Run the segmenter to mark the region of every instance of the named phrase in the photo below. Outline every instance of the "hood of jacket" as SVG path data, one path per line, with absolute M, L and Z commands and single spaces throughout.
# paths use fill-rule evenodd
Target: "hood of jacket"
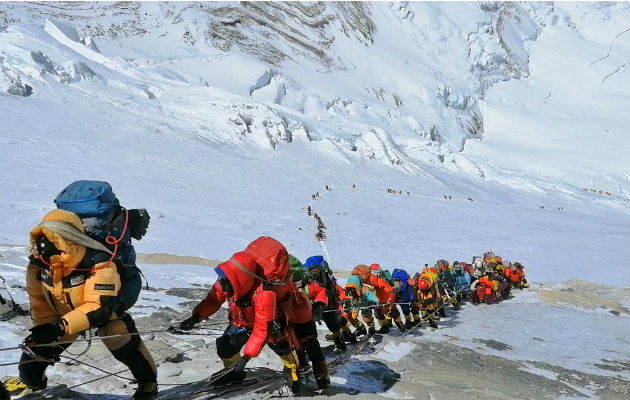
M 45 235 L 48 240 L 54 244 L 61 253 L 50 257 L 49 264 L 53 270 L 63 270 L 63 276 L 67 276 L 79 265 L 86 253 L 86 247 L 66 239 L 52 228 L 45 226 L 47 221 L 57 221 L 61 223 L 68 224 L 83 232 L 84 228 L 81 219 L 75 214 L 71 212 L 59 209 L 55 209 L 47 213 L 43 218 L 41 224 L 33 228 L 30 232 L 30 244 L 32 248 L 38 237 Z M 33 256 L 36 254 L 36 249 L 32 249 Z

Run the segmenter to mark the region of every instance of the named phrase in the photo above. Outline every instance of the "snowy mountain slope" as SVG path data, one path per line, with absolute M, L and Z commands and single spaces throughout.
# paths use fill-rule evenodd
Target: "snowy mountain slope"
M 377 263 L 414 272 L 440 258 L 465 261 L 490 249 L 509 260 L 522 261 L 535 290 L 492 308 L 467 308 L 445 320 L 445 329 L 412 337 L 389 339 L 377 353 L 349 364 L 335 379 L 337 395 L 352 397 L 352 387 L 363 386 L 368 396 L 408 397 L 420 389 L 425 397 L 453 398 L 462 394 L 440 375 L 457 376 L 457 361 L 469 366 L 486 365 L 468 382 L 472 395 L 524 398 L 535 388 L 540 398 L 622 396 L 628 380 L 627 288 L 630 282 L 629 142 L 628 3 L 415 3 L 152 3 L 32 3 L 0 3 L 0 210 L 5 228 L 0 231 L 0 271 L 21 301 L 28 232 L 53 205 L 52 200 L 61 189 L 76 178 L 110 181 L 125 207 L 147 207 L 152 217 L 148 236 L 136 244 L 138 252 L 174 254 L 224 260 L 262 234 L 277 237 L 299 258 L 324 253 L 336 269 L 348 270 L 358 263 Z M 144 291 L 135 315 L 142 316 L 142 329 L 177 321 L 201 295 L 214 276 L 210 268 L 170 265 L 158 267 L 142 264 L 151 286 L 160 290 Z M 195 360 L 211 370 L 219 368 L 210 337 L 182 366 L 166 366 L 166 377 L 188 380 Z M 3 347 L 18 344 L 28 321 L 2 324 Z M 89 387 L 100 400 L 129 391 L 114 379 Z M 160 356 L 191 342 L 164 334 L 152 342 Z M 316 222 L 305 213 L 310 204 L 328 226 L 326 242 L 314 241 Z M 362 376 L 393 371 L 410 379 L 376 385 Z M 514 382 L 507 388 L 493 378 L 495 369 L 504 369 Z M 73 382 L 95 372 L 88 369 L 67 377 Z M 276 361 L 267 353 L 258 366 Z M 391 355 L 392 344 L 407 352 Z M 572 279 L 584 280 L 585 284 L 561 283 Z M 69 371 L 60 365 L 57 378 Z
M 3 231 L 0 243 L 19 244 L 69 180 L 82 178 L 110 180 L 125 205 L 146 205 L 154 217 L 151 236 L 139 244 L 139 250 L 223 259 L 258 235 L 270 234 L 284 241 L 300 256 L 313 253 L 313 224 L 303 213 L 311 195 L 328 184 L 335 188 L 314 205 L 329 227 L 328 252 L 340 269 L 377 258 L 388 264 L 417 265 L 442 257 L 466 259 L 490 248 L 534 266 L 530 273 L 537 282 L 584 278 L 594 266 L 607 260 L 607 273 L 589 278 L 604 283 L 628 282 L 628 226 L 627 169 L 628 75 L 622 64 L 628 53 L 623 24 L 629 11 L 626 3 L 600 5 L 521 3 L 374 3 L 270 4 L 198 3 L 2 3 L 1 51 L 3 70 L 2 121 L 2 188 L 0 206 L 11 229 Z M 230 49 L 200 35 L 207 26 L 237 38 Z M 325 37 L 322 57 L 335 61 L 327 66 L 307 45 L 305 37 Z M 280 48 L 287 56 L 283 62 L 266 60 Z M 616 66 L 621 68 L 601 85 L 602 74 Z M 389 195 L 386 188 L 402 189 L 403 195 Z M 610 133 L 598 136 L 595 126 L 603 126 Z M 265 52 L 247 53 L 253 46 Z M 545 99 L 547 89 L 557 94 Z
M 279 142 L 291 141 L 293 129 L 308 131 L 308 140 L 336 143 L 342 153 L 376 158 L 386 163 L 409 165 L 420 161 L 442 162 L 456 172 L 492 177 L 531 170 L 532 163 L 539 166 L 536 176 L 556 175 L 570 184 L 627 193 L 627 157 L 593 168 L 597 159 L 610 159 L 607 149 L 627 144 L 627 41 L 623 40 L 628 14 L 627 3 L 610 3 L 605 7 L 572 4 L 480 3 L 100 3 L 78 7 L 72 3 L 6 4 L 1 9 L 5 25 L 11 25 L 12 20 L 33 27 L 35 36 L 46 19 L 61 20 L 77 29 L 89 42 L 91 51 L 80 51 L 79 67 L 101 65 L 120 75 L 111 79 L 104 89 L 123 86 L 131 94 L 152 97 L 170 91 L 169 83 L 187 90 L 196 87 L 214 86 L 235 95 L 247 97 L 233 105 L 239 110 L 223 120 L 232 129 L 216 129 L 221 142 L 232 140 L 243 124 L 249 127 L 244 134 L 263 146 L 274 148 Z M 563 158 L 563 166 L 546 161 L 550 156 L 516 141 L 539 131 L 542 138 L 552 128 L 557 141 L 545 145 L 549 150 L 578 152 Z M 277 115 L 280 132 L 256 124 L 257 117 L 242 109 L 253 99 L 263 114 Z M 549 111 L 550 119 L 567 104 L 574 112 L 575 127 L 565 126 L 563 137 L 552 127 L 564 125 L 562 120 L 543 122 L 540 117 Z M 32 76 L 11 68 L 17 60 L 4 63 L 19 81 L 32 87 L 44 69 L 26 55 Z M 513 104 L 524 94 L 519 87 L 523 83 L 538 89 L 522 102 L 534 107 L 516 124 L 508 109 L 521 110 Z M 596 131 L 611 132 L 603 138 L 589 127 L 590 134 L 571 140 L 565 136 L 582 126 L 587 115 L 609 122 L 590 121 Z M 55 39 L 51 45 L 78 49 L 80 43 L 59 36 L 59 30 L 47 28 L 43 35 Z M 492 154 L 492 159 L 523 160 L 523 154 L 541 154 L 540 158 L 520 161 L 526 164 L 487 164 L 481 154 Z M 572 58 L 543 48 L 546 36 L 567 51 L 586 48 Z M 622 97 L 614 103 L 617 108 L 603 107 L 604 115 L 588 106 L 605 103 L 616 87 Z M 580 177 L 578 180 L 573 172 L 577 164 L 585 171 L 603 171 L 608 178 Z M 205 128 L 218 121 L 212 112 L 198 121 Z M 493 89 L 498 82 L 514 86 L 507 95 Z M 199 103 L 191 104 L 179 98 L 177 110 L 192 109 Z M 558 86 L 547 106 L 538 106 Z M 614 40 L 613 53 L 592 65 L 605 54 Z M 619 69 L 600 85 L 604 74 Z M 131 84 L 124 78 L 139 79 L 145 83 Z M 577 107 L 574 93 L 585 97 Z M 466 139 L 486 137 L 490 128 L 491 137 L 482 141 Z M 472 151 L 460 153 L 467 142 Z M 575 143 L 575 148 L 567 148 L 567 142 Z M 59 58 L 60 65 L 71 60 Z M 575 68 L 575 75 L 564 73 Z M 515 125 L 523 128 L 513 133 Z

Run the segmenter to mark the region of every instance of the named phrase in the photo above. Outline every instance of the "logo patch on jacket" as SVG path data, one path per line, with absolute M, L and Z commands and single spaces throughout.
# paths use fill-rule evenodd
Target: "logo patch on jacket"
M 98 283 L 94 285 L 94 290 L 115 291 L 115 285 L 113 284 L 98 284 Z
M 86 276 L 84 275 L 78 275 L 80 276 L 75 276 L 70 279 L 70 286 L 72 287 L 77 286 L 85 282 L 86 278 Z

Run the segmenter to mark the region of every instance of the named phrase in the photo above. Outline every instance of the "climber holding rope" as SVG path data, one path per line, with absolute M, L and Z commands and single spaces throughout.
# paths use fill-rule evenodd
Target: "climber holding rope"
M 24 340 L 23 352 L 19 365 L 20 378 L 31 390 L 41 390 L 47 387 L 46 368 L 60 359 L 61 353 L 83 332 L 92 328 L 98 328 L 97 333 L 115 358 L 127 366 L 138 383 L 133 399 L 154 399 L 157 395 L 157 373 L 154 361 L 137 332 L 133 319 L 126 311 L 117 316 L 117 297 L 121 289 L 121 278 L 113 261 L 115 254 L 100 243 L 87 236 L 80 218 L 74 213 L 58 209 L 49 212 L 38 226 L 30 231 L 31 254 L 27 271 L 26 284 L 33 322 L 31 333 Z

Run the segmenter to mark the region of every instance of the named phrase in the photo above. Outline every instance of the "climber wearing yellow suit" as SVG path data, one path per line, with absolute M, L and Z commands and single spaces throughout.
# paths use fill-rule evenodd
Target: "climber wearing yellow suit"
M 32 390 L 44 389 L 47 384 L 45 369 L 54 363 L 69 344 L 53 346 L 39 346 L 56 342 L 70 342 L 76 339 L 80 333 L 91 328 L 98 328 L 97 333 L 115 358 L 127 366 L 138 383 L 138 390 L 133 394 L 134 399 L 151 399 L 157 397 L 157 371 L 153 360 L 146 347 L 137 333 L 134 321 L 129 314 L 117 315 L 112 311 L 117 309 L 117 296 L 121 288 L 120 276 L 110 251 L 101 244 L 85 235 L 82 221 L 76 214 L 62 210 L 53 210 L 44 217 L 41 223 L 30 231 L 31 255 L 26 275 L 26 287 L 29 297 L 33 326 L 30 334 L 24 342 L 41 361 L 25 362 L 34 360 L 33 354 L 23 353 L 19 370 L 21 380 Z

